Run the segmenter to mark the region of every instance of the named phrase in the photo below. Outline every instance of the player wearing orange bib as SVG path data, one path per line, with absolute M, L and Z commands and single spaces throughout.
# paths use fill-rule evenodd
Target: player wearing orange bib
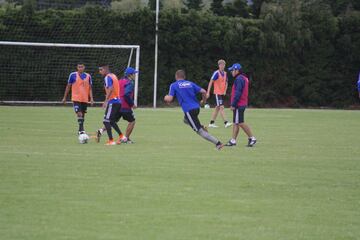
M 123 137 L 123 135 L 120 129 L 117 124 L 120 114 L 121 105 L 121 101 L 119 97 L 120 96 L 118 79 L 115 74 L 111 73 L 108 65 L 103 65 L 99 67 L 99 72 L 104 78 L 104 84 L 106 96 L 102 107 L 106 109 L 105 111 L 103 123 L 106 129 L 109 139 L 105 145 L 113 145 L 120 144 Z M 112 128 L 117 132 L 119 136 L 119 140 L 116 142 L 114 141 L 112 133 Z
M 77 65 L 77 71 L 70 74 L 68 81 L 62 101 L 65 104 L 68 95 L 71 89 L 71 99 L 73 103 L 74 109 L 77 116 L 79 128 L 78 130 L 78 134 L 85 133 L 84 126 L 85 115 L 87 111 L 87 108 L 89 100 L 93 105 L 92 82 L 91 75 L 85 72 L 85 66 L 82 62 Z
M 232 124 L 227 121 L 226 116 L 224 110 L 224 106 L 223 101 L 226 94 L 227 89 L 228 85 L 228 80 L 226 71 L 224 70 L 226 65 L 225 61 L 221 59 L 221 60 L 218 61 L 218 65 L 219 69 L 213 73 L 213 74 L 208 85 L 208 87 L 206 96 L 207 100 L 210 96 L 210 92 L 213 84 L 214 86 L 214 93 L 216 101 L 216 107 L 212 115 L 211 121 L 210 122 L 209 127 L 217 128 L 218 126 L 214 124 L 218 114 L 219 112 L 222 118 L 223 118 L 224 124 L 226 128 L 231 126 Z

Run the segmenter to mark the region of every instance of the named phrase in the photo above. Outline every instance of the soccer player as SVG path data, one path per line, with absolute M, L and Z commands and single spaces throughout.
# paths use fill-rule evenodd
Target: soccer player
M 359 73 L 357 85 L 357 87 L 359 95 L 359 100 L 360 98 L 360 71 Z
M 106 129 L 108 136 L 108 140 L 105 145 L 113 145 L 120 144 L 122 139 L 123 135 L 121 131 L 116 122 L 119 117 L 121 106 L 121 101 L 119 98 L 119 86 L 118 79 L 115 74 L 111 73 L 108 65 L 103 65 L 99 67 L 99 72 L 104 78 L 104 84 L 106 95 L 103 105 L 103 108 L 106 108 L 103 123 Z M 119 136 L 119 140 L 116 142 L 114 141 L 112 133 L 112 127 L 117 132 Z
M 231 73 L 235 80 L 232 87 L 231 98 L 231 109 L 233 112 L 233 130 L 232 139 L 224 146 L 236 146 L 236 140 L 239 133 L 239 128 L 241 127 L 243 131 L 247 134 L 248 138 L 248 147 L 253 147 L 256 143 L 256 139 L 252 133 L 250 128 L 244 121 L 244 113 L 246 108 L 248 104 L 248 93 L 249 81 L 247 77 L 243 73 L 242 67 L 239 63 L 235 63 L 229 69 Z
M 196 97 L 198 93 L 202 93 L 202 102 L 205 102 L 206 96 L 206 91 L 191 81 L 185 80 L 186 76 L 184 70 L 178 70 L 175 74 L 176 82 L 172 83 L 170 86 L 169 94 L 164 97 L 164 102 L 171 103 L 174 99 L 176 97 L 183 110 L 185 114 L 184 118 L 184 122 L 192 127 L 193 130 L 199 135 L 214 144 L 219 151 L 224 145 L 217 139 L 209 134 L 206 130 L 201 124 L 198 118 L 200 111 L 200 105 Z
M 219 127 L 218 126 L 214 124 L 219 112 L 224 122 L 224 125 L 226 128 L 231 126 L 232 124 L 227 121 L 226 115 L 224 111 L 224 105 L 223 101 L 226 94 L 227 89 L 228 85 L 228 80 L 226 71 L 224 70 L 225 68 L 226 63 L 224 60 L 220 59 L 218 62 L 218 70 L 215 71 L 212 76 L 208 85 L 208 87 L 206 96 L 207 100 L 210 96 L 210 92 L 213 84 L 214 86 L 214 90 L 213 92 L 215 96 L 216 102 L 216 107 L 212 115 L 212 117 L 210 123 L 207 127 L 215 128 Z
M 128 125 L 126 130 L 125 137 L 123 140 L 124 143 L 132 144 L 133 142 L 134 141 L 130 140 L 130 136 L 134 128 L 135 124 L 135 119 L 133 111 L 133 109 L 136 109 L 137 107 L 134 103 L 134 84 L 135 76 L 138 72 L 138 71 L 131 67 L 129 67 L 125 69 L 124 78 L 120 79 L 119 81 L 120 97 L 122 104 L 119 117 L 122 118 L 121 117 L 128 122 Z
M 89 99 L 92 106 L 94 102 L 92 91 L 92 80 L 91 75 L 85 72 L 85 65 L 82 63 L 77 63 L 77 72 L 72 72 L 69 76 L 68 81 L 62 101 L 65 104 L 68 95 L 71 89 L 71 99 L 73 103 L 74 110 L 77 116 L 78 126 L 79 124 L 78 133 L 79 135 L 85 133 L 84 127 L 85 115 L 87 110 Z

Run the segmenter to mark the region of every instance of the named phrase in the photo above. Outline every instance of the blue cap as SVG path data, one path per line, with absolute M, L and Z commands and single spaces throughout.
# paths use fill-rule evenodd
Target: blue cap
M 229 71 L 238 70 L 240 70 L 242 67 L 240 63 L 235 63 L 231 66 L 233 67 L 228 68 Z
M 125 76 L 127 76 L 133 74 L 138 73 L 138 71 L 131 67 L 127 67 L 125 70 Z

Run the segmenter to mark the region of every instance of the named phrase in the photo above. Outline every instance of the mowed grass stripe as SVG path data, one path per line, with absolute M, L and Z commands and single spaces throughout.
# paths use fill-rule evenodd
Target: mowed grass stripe
M 213 146 L 199 137 L 187 126 L 182 123 L 182 114 L 179 108 L 159 109 L 136 109 L 137 125 L 132 138 L 137 144 L 108 147 L 94 142 L 84 145 L 77 144 L 76 119 L 70 107 L 0 107 L 0 233 L 1 239 L 359 239 L 360 233 L 360 201 L 359 126 L 360 111 L 324 110 L 252 109 L 246 110 L 246 118 L 260 142 L 254 149 L 246 148 L 247 138 L 241 132 L 237 147 L 216 151 Z M 102 125 L 103 109 L 90 107 L 85 126 L 88 133 L 92 133 Z M 224 129 L 219 118 L 218 123 L 221 127 L 209 131 L 224 142 L 230 138 L 232 129 Z M 201 110 L 200 119 L 204 125 L 208 123 L 212 110 Z M 120 127 L 125 130 L 126 123 L 121 120 Z M 226 110 L 227 118 L 231 119 L 230 111 Z

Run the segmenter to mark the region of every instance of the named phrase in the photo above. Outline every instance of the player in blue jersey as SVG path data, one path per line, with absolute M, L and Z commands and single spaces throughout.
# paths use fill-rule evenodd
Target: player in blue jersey
M 360 98 L 360 71 L 359 73 L 357 85 L 357 88 L 359 96 L 359 100 Z
M 169 94 L 165 96 L 164 101 L 170 104 L 174 99 L 176 97 L 185 115 L 184 118 L 184 122 L 192 127 L 193 130 L 199 135 L 205 139 L 215 144 L 216 148 L 219 150 L 224 146 L 219 140 L 209 134 L 206 130 L 201 124 L 198 118 L 200 111 L 200 105 L 196 97 L 198 93 L 202 93 L 202 102 L 205 102 L 206 98 L 206 91 L 191 81 L 185 80 L 186 76 L 184 70 L 178 70 L 175 74 L 176 82 L 172 83 L 170 86 Z

